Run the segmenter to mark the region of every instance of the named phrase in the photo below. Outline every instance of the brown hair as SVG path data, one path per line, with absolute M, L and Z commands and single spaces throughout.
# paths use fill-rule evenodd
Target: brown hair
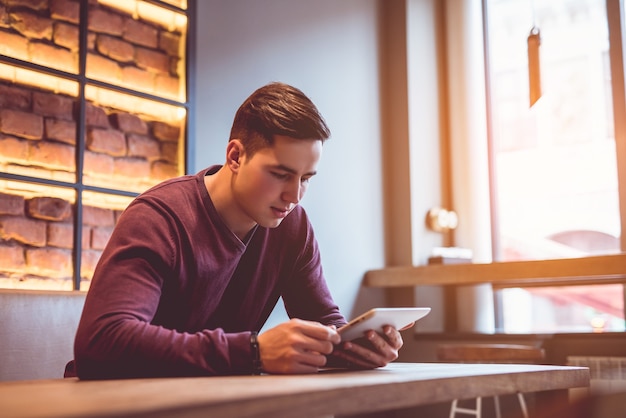
M 274 82 L 261 87 L 249 96 L 239 108 L 235 116 L 230 135 L 230 140 L 237 139 L 241 141 L 248 156 L 252 156 L 257 151 L 262 148 L 272 146 L 275 135 L 282 135 L 297 139 L 316 140 L 324 141 L 330 137 L 330 131 L 314 103 L 300 90 L 284 83 Z

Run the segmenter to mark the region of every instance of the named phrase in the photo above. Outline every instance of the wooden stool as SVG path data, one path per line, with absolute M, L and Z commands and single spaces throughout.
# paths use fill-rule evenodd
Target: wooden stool
M 543 349 L 524 345 L 502 344 L 444 344 L 437 347 L 437 354 L 438 360 L 442 361 L 468 363 L 539 363 L 545 359 L 545 353 Z M 452 403 L 449 418 L 455 418 L 456 414 L 468 414 L 481 418 L 481 397 L 477 397 L 475 401 L 475 409 L 459 407 L 457 398 Z M 528 413 L 524 397 L 522 393 L 517 393 L 517 395 L 524 418 L 528 418 Z M 496 418 L 501 418 L 500 404 L 498 396 L 493 396 Z

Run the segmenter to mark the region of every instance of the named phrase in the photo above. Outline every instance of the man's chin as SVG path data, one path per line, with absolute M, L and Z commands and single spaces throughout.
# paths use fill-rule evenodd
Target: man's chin
M 283 218 L 279 219 L 275 219 L 269 220 L 265 222 L 259 223 L 260 226 L 267 228 L 275 228 L 279 226 L 282 222 L 285 219 Z

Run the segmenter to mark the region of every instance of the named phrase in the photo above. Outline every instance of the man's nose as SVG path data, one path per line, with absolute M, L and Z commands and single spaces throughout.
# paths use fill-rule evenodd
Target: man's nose
M 283 193 L 283 198 L 286 202 L 297 204 L 302 198 L 304 193 L 304 189 L 300 181 L 298 180 L 289 184 Z

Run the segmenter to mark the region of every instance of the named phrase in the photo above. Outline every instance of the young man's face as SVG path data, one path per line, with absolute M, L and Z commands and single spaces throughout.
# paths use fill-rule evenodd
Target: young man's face
M 308 186 L 310 178 L 316 174 L 317 166 L 322 154 L 322 140 L 299 140 L 284 136 L 275 136 L 274 146 L 260 149 L 250 159 L 245 153 L 241 156 L 237 173 L 233 180 L 232 190 L 234 198 L 239 208 L 248 219 L 261 226 L 273 228 L 278 226 L 282 221 L 300 201 L 304 195 Z

